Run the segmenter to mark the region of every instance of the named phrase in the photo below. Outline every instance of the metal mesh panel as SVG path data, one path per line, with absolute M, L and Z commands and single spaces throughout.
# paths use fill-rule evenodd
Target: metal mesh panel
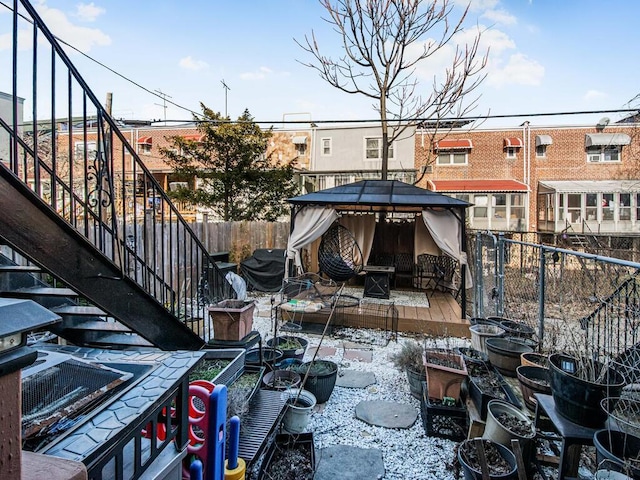
M 131 374 L 93 364 L 64 356 L 41 352 L 32 372 L 25 371 L 26 375 L 22 382 L 22 428 L 24 437 L 28 437 L 37 433 L 41 433 L 45 428 L 61 420 L 75 417 L 86 408 L 106 395 L 114 388 L 129 378 Z M 48 355 L 54 358 L 48 359 Z

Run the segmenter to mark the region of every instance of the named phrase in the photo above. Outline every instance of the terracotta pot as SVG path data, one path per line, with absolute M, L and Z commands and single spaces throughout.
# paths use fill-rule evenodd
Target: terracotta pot
M 537 367 L 548 368 L 548 355 L 542 354 L 535 352 L 525 352 L 521 354 L 521 366 L 530 366 Z
M 428 397 L 441 400 L 445 397 L 449 397 L 453 398 L 457 401 L 460 397 L 461 384 L 468 374 L 465 364 L 461 355 L 458 355 L 452 352 L 434 351 L 426 351 L 424 359 L 428 388 Z M 450 363 L 455 364 L 455 369 L 445 364 Z M 445 365 L 440 364 L 435 362 L 443 362 Z

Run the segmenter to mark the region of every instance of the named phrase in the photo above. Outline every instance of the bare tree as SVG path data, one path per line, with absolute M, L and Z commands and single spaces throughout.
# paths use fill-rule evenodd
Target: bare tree
M 463 24 L 468 12 L 468 6 L 456 22 L 449 22 L 453 7 L 451 0 L 319 0 L 329 16 L 325 19 L 341 37 L 343 55 L 336 59 L 322 55 L 314 32 L 305 36 L 304 41 L 296 41 L 301 48 L 313 55 L 315 60 L 301 63 L 318 71 L 321 78 L 334 87 L 351 94 L 361 94 L 374 100 L 373 108 L 379 113 L 382 131 L 382 179 L 387 179 L 389 147 L 409 125 L 425 122 L 436 129 L 444 119 L 460 118 L 476 107 L 478 97 L 470 100 L 467 96 L 475 90 L 485 77 L 483 70 L 486 65 L 488 52 L 483 55 L 479 53 L 480 32 L 476 35 L 471 43 L 463 47 L 455 46 L 450 64 L 440 74 L 434 74 L 430 93 L 423 94 L 415 74 L 419 64 L 429 59 L 433 61 L 442 56 L 455 35 L 463 32 Z

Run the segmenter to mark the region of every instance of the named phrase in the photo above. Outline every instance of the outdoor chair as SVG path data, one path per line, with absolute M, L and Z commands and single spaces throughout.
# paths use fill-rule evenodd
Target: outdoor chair
M 318 251 L 318 260 L 321 273 L 325 274 L 331 279 L 337 282 L 345 282 L 361 272 L 363 267 L 362 260 L 363 256 L 360 247 L 350 231 L 339 223 L 335 223 L 323 234 Z

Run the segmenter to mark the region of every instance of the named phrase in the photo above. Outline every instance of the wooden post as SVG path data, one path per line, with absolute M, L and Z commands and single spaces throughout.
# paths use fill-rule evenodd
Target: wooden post
M 4 376 L 0 377 L 0 435 L 3 439 L 0 443 L 0 470 L 3 478 L 20 479 L 21 477 L 21 373 L 19 370 Z

